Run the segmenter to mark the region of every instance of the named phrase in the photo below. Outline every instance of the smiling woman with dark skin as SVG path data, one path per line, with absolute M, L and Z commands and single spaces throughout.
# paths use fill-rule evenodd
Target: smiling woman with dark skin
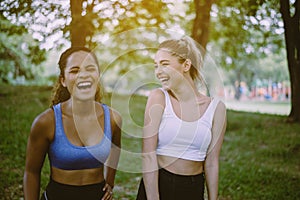
M 81 47 L 71 47 L 62 54 L 59 61 L 60 73 L 59 79 L 54 91 L 51 107 L 36 117 L 33 123 L 28 141 L 26 155 L 26 163 L 24 177 L 24 192 L 25 200 L 39 200 L 41 171 L 46 155 L 48 154 L 51 169 L 50 180 L 45 191 L 42 194 L 41 199 L 55 200 L 78 199 L 99 200 L 101 199 L 108 200 L 112 199 L 114 182 L 115 176 L 120 154 L 121 140 L 121 128 L 122 120 L 120 115 L 106 105 L 101 103 L 100 89 L 99 84 L 100 74 L 99 65 L 96 56 L 91 50 Z M 104 168 L 106 172 L 104 176 Z

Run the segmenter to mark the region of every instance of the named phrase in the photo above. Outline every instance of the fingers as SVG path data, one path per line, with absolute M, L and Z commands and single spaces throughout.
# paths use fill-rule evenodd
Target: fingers
M 103 191 L 105 191 L 105 193 L 103 197 L 102 196 L 102 200 L 112 200 L 113 193 L 112 188 L 109 184 L 106 183 L 104 187 L 103 186 Z

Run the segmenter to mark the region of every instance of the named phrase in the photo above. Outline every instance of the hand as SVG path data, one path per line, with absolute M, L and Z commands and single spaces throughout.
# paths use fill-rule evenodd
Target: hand
M 110 185 L 106 183 L 104 187 L 103 186 L 103 191 L 105 191 L 105 193 L 102 199 L 103 200 L 112 200 L 113 193 L 113 189 Z

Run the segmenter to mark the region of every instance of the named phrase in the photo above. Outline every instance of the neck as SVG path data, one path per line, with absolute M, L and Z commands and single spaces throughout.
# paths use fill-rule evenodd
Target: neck
M 198 91 L 194 82 L 192 79 L 186 79 L 188 80 L 184 80 L 177 88 L 171 90 L 174 95 L 177 99 L 179 101 L 187 101 L 192 99 L 196 99 L 198 95 Z
M 84 101 L 77 100 L 71 97 L 71 99 L 69 101 L 68 105 L 71 109 L 74 116 L 80 116 L 82 117 L 89 116 L 94 113 L 95 115 L 96 111 L 95 102 L 94 100 Z

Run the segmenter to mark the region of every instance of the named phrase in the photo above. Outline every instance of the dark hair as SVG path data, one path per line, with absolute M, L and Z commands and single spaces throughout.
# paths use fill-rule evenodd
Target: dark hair
M 179 63 L 183 63 L 186 59 L 190 59 L 191 61 L 192 66 L 190 70 L 190 74 L 192 79 L 194 80 L 199 79 L 197 80 L 203 81 L 203 77 L 201 76 L 202 60 L 202 56 L 200 50 L 197 46 L 195 42 L 192 38 L 186 36 L 178 40 L 174 39 L 172 39 L 163 41 L 159 46 L 158 49 L 161 49 L 166 50 L 171 53 L 171 55 L 178 57 L 178 59 Z
M 55 85 L 53 89 L 53 93 L 50 107 L 59 103 L 67 100 L 70 98 L 70 94 L 67 88 L 62 85 L 61 82 L 61 78 L 65 78 L 65 71 L 64 73 L 67 63 L 68 59 L 72 54 L 76 52 L 83 51 L 88 52 L 94 59 L 99 69 L 99 65 L 98 60 L 94 52 L 89 49 L 85 47 L 70 47 L 61 54 L 60 58 L 58 63 L 60 71 L 60 74 Z M 101 102 L 102 97 L 100 93 L 101 91 L 99 83 L 97 89 L 95 96 L 95 100 L 99 102 Z

